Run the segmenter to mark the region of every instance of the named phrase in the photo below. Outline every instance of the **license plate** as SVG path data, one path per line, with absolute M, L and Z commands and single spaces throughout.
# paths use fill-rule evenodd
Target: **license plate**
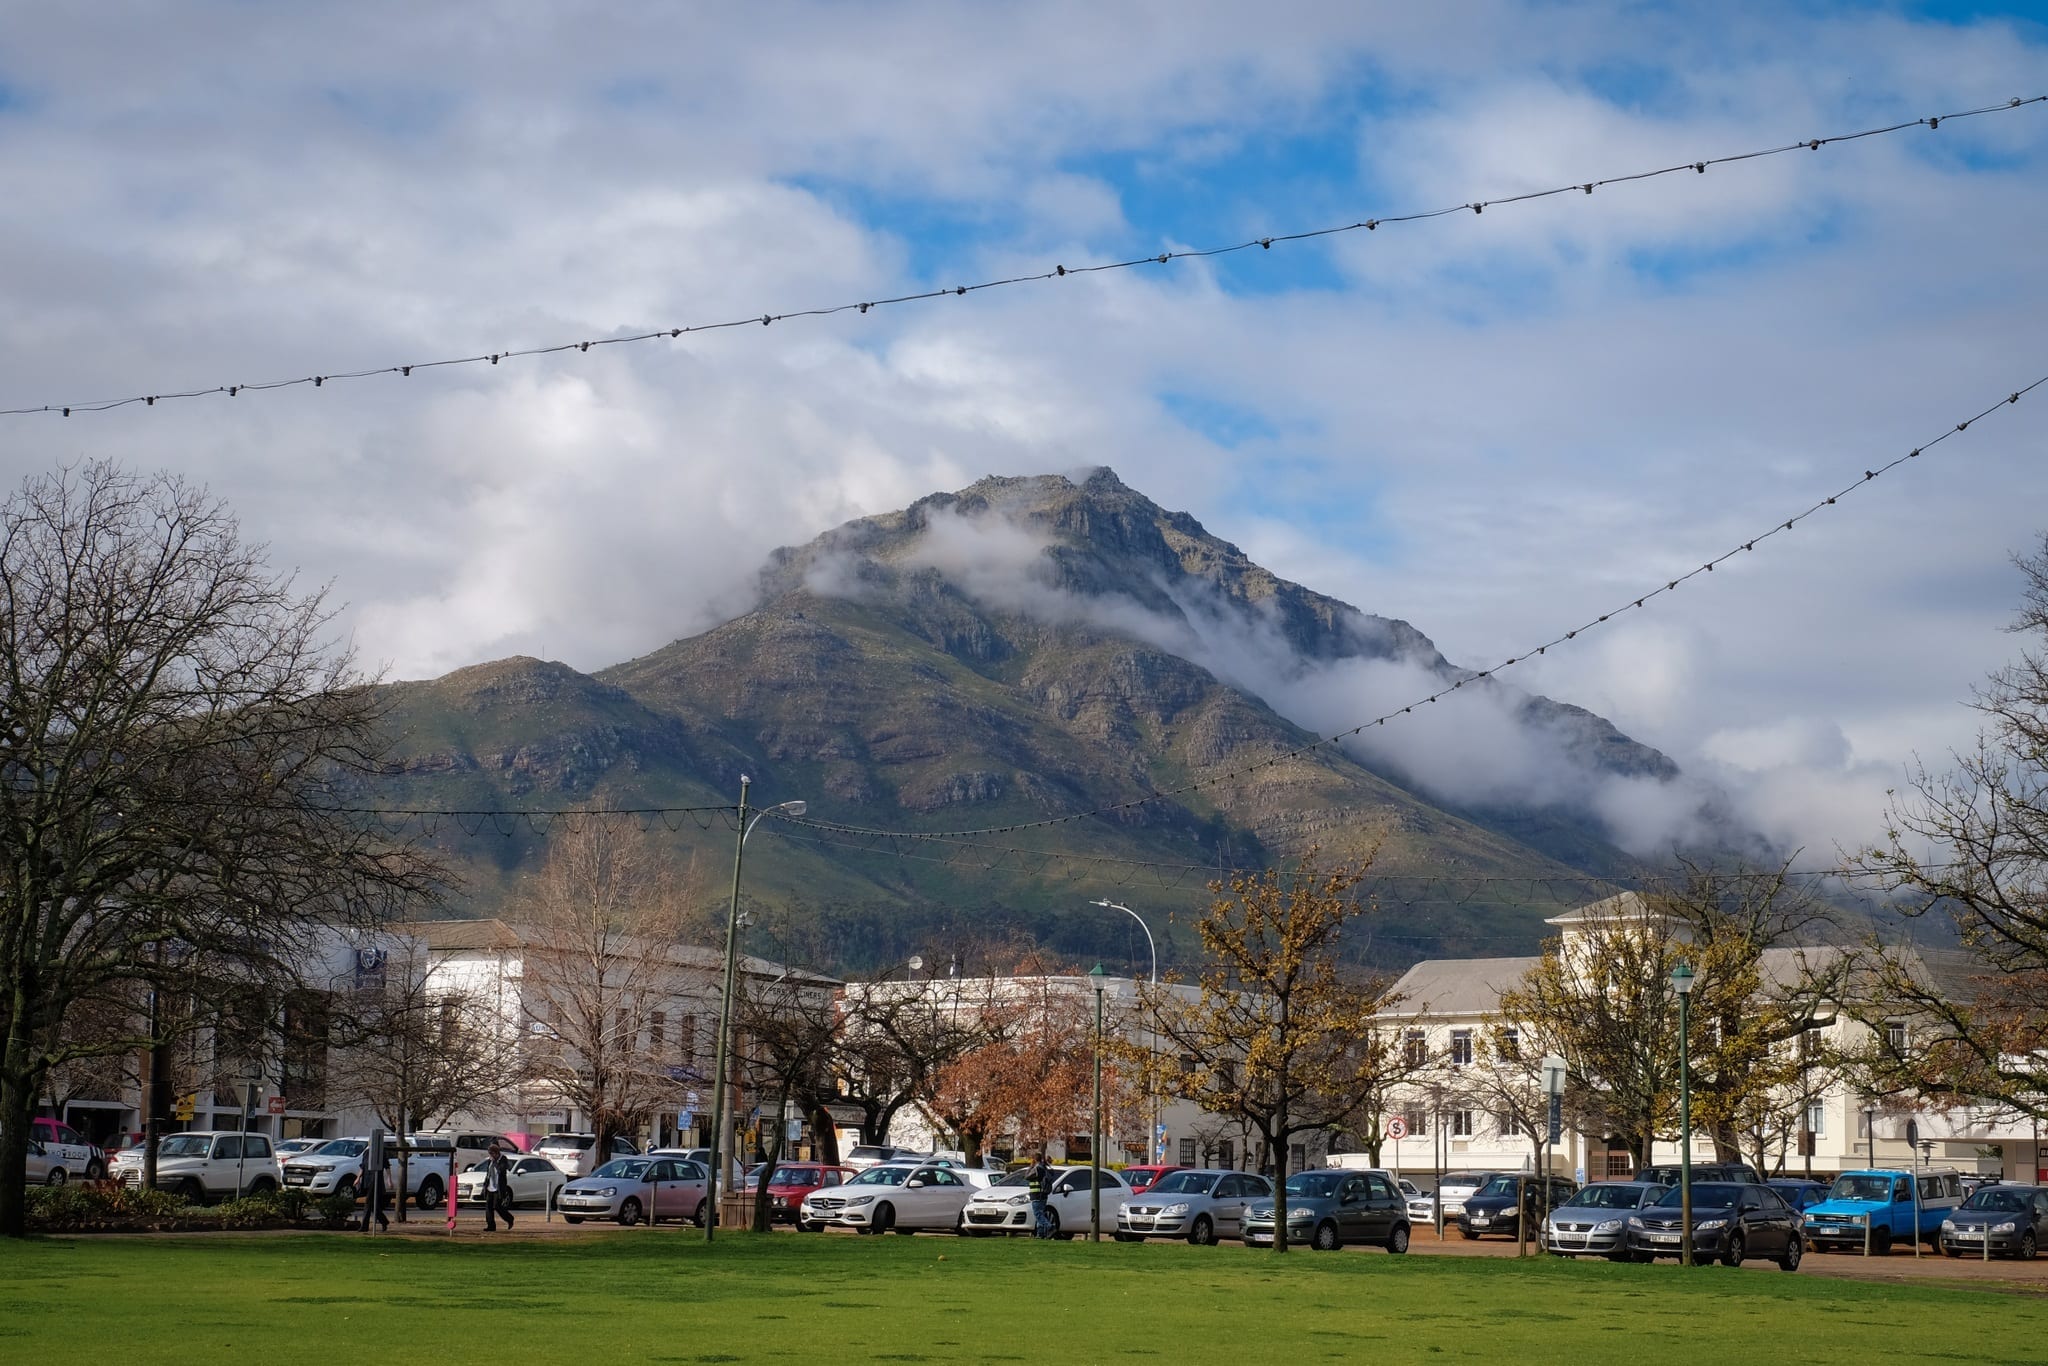
M 1469 1222 L 1475 1227 L 1484 1227 L 1489 1225 L 1490 1220 L 1486 1217 L 1472 1217 Z
M 1952 1241 L 1981 1241 L 1985 1234 L 1980 1230 L 1959 1229 L 1952 1232 L 1951 1237 Z
M 1652 1233 L 1648 1235 L 1650 1241 L 1661 1243 L 1677 1243 L 1679 1235 L 1675 1233 Z

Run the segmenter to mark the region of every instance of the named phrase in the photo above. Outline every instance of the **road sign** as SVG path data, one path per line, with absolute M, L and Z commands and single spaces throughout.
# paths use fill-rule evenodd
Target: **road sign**
M 1568 1070 L 1566 1060 L 1559 1055 L 1546 1055 L 1542 1060 L 1542 1068 L 1545 1092 L 1553 1097 L 1560 1095 L 1565 1088 L 1565 1079 Z
M 1389 1119 L 1386 1126 L 1386 1132 L 1388 1137 L 1398 1140 L 1407 1136 L 1408 1126 L 1405 1117 L 1397 1115 Z
M 174 1111 L 174 1117 L 181 1121 L 189 1121 L 193 1119 L 196 1106 L 197 1093 L 188 1093 L 178 1097 Z
M 267 1113 L 273 1116 L 280 1116 L 286 1113 L 286 1099 L 282 1096 L 273 1096 L 268 1099 L 267 1106 Z
M 1560 1142 L 1562 1133 L 1561 1095 L 1553 1091 L 1549 1096 L 1548 1129 L 1548 1142 L 1554 1145 Z

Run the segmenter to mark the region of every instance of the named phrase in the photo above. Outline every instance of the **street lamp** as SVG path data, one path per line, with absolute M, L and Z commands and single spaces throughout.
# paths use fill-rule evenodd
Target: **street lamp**
M 1681 1241 L 1680 1245 L 1681 1265 L 1694 1265 L 1691 1188 L 1691 1136 L 1689 1080 L 1689 999 L 1694 983 L 1694 971 L 1682 960 L 1671 971 L 1670 980 L 1678 996 L 1680 1021 L 1679 1047 L 1681 1103 Z
M 1091 1165 L 1090 1242 L 1100 1242 L 1100 1191 L 1102 1128 L 1101 1056 L 1103 1021 L 1103 985 L 1105 970 L 1099 962 L 1089 973 L 1093 982 L 1095 1003 L 1093 1066 L 1093 1111 L 1091 1135 Z
M 726 1076 L 731 1042 L 734 986 L 743 855 L 745 840 L 763 816 L 771 814 L 802 816 L 808 808 L 804 801 L 794 800 L 756 811 L 749 820 L 748 794 L 751 779 L 743 773 L 738 808 L 738 834 L 726 940 L 720 1020 L 713 1081 L 713 1112 L 705 1230 L 707 1243 L 713 1240 L 719 1221 L 719 1205 L 722 1165 L 729 1155 L 724 1151 L 727 1110 Z
M 1141 916 L 1127 906 L 1104 899 L 1089 903 L 1096 906 L 1120 911 L 1132 917 L 1146 934 L 1151 960 L 1150 983 L 1155 989 L 1159 983 L 1156 944 L 1148 925 Z M 1155 1083 L 1151 1088 L 1150 1138 L 1149 1144 L 1154 1162 L 1165 1161 L 1164 1138 L 1162 1131 L 1160 1098 Z M 1157 1001 L 1155 992 L 1153 1007 L 1155 1014 L 1155 1026 L 1148 1044 L 1156 1048 L 1159 1033 L 1156 1022 Z

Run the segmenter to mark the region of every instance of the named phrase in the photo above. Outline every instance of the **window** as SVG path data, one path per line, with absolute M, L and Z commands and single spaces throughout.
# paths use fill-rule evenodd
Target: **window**
M 215 1140 L 212 1156 L 216 1159 L 238 1159 L 243 1157 L 243 1140 L 239 1137 L 220 1137 Z
M 1306 1154 L 1305 1145 L 1299 1144 L 1291 1144 L 1289 1148 L 1289 1171 L 1301 1171 L 1306 1165 Z
M 1502 1030 L 1498 1037 L 1498 1049 L 1501 1060 L 1514 1061 L 1521 1059 L 1521 1045 L 1519 1028 L 1509 1027 Z
M 1067 1138 L 1064 1144 L 1066 1159 L 1070 1161 L 1090 1161 L 1091 1151 L 1091 1135 L 1075 1135 Z
M 1421 1067 L 1427 1060 L 1427 1046 L 1425 1032 L 1419 1029 L 1407 1030 L 1404 1043 L 1404 1064 L 1411 1067 Z
M 1508 1108 L 1504 1108 L 1496 1114 L 1496 1132 L 1503 1137 L 1513 1137 L 1523 1134 L 1524 1130 L 1515 1112 Z
M 1627 1152 L 1610 1150 L 1606 1153 L 1605 1166 L 1605 1174 L 1609 1179 L 1625 1179 L 1631 1177 L 1633 1173 L 1632 1159 Z
M 1472 1031 L 1468 1029 L 1453 1030 L 1450 1036 L 1450 1064 L 1455 1067 L 1468 1066 L 1473 1060 L 1473 1046 Z
M 1409 1137 L 1426 1137 L 1429 1131 L 1427 1110 L 1419 1107 L 1404 1110 L 1403 1116 Z
M 681 1060 L 687 1065 L 694 1065 L 697 1055 L 696 1050 L 697 1020 L 693 1014 L 684 1014 L 678 1020 L 678 1047 Z
M 1892 1054 L 1903 1054 L 1907 1046 L 1907 1027 L 1904 1019 L 1887 1019 L 1884 1027 L 1885 1031 L 1886 1047 Z
M 1191 1167 L 1195 1165 L 1198 1159 L 1196 1139 L 1189 1137 L 1184 1137 L 1179 1140 L 1178 1159 L 1180 1165 Z
M 615 1012 L 614 1039 L 620 1046 L 631 1049 L 637 1042 L 637 1033 L 631 1012 L 627 1009 L 622 1007 Z
M 1473 1133 L 1473 1112 L 1467 1108 L 1450 1112 L 1451 1125 L 1450 1132 L 1452 1137 L 1470 1138 Z
M 1802 1062 L 1811 1062 L 1817 1059 L 1821 1046 L 1821 1029 L 1817 1026 L 1809 1026 L 1801 1031 L 1798 1036 L 1798 1056 Z
M 649 1049 L 657 1053 L 665 1046 L 666 1013 L 662 1011 L 653 1011 L 650 1018 L 649 1035 Z
M 1806 1121 L 1805 1126 L 1812 1135 L 1817 1138 L 1826 1136 L 1826 1107 L 1823 1101 L 1816 1100 L 1810 1102 L 1806 1109 Z
M 1217 1166 L 1227 1168 L 1235 1166 L 1235 1153 L 1233 1141 L 1226 1139 L 1217 1141 Z

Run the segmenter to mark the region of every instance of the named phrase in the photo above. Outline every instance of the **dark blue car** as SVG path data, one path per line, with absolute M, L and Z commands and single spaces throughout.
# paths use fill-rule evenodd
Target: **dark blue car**
M 1827 1183 L 1797 1178 L 1776 1178 L 1765 1183 L 1781 1196 L 1791 1208 L 1802 1213 L 1807 1209 L 1827 1198 L 1830 1188 Z
M 2035 1258 L 2043 1237 L 2048 1234 L 2048 1190 L 2034 1186 L 1998 1185 L 1980 1188 L 1943 1220 L 1938 1235 L 1939 1246 L 1949 1257 L 1986 1254 L 2009 1254 L 2022 1261 Z

